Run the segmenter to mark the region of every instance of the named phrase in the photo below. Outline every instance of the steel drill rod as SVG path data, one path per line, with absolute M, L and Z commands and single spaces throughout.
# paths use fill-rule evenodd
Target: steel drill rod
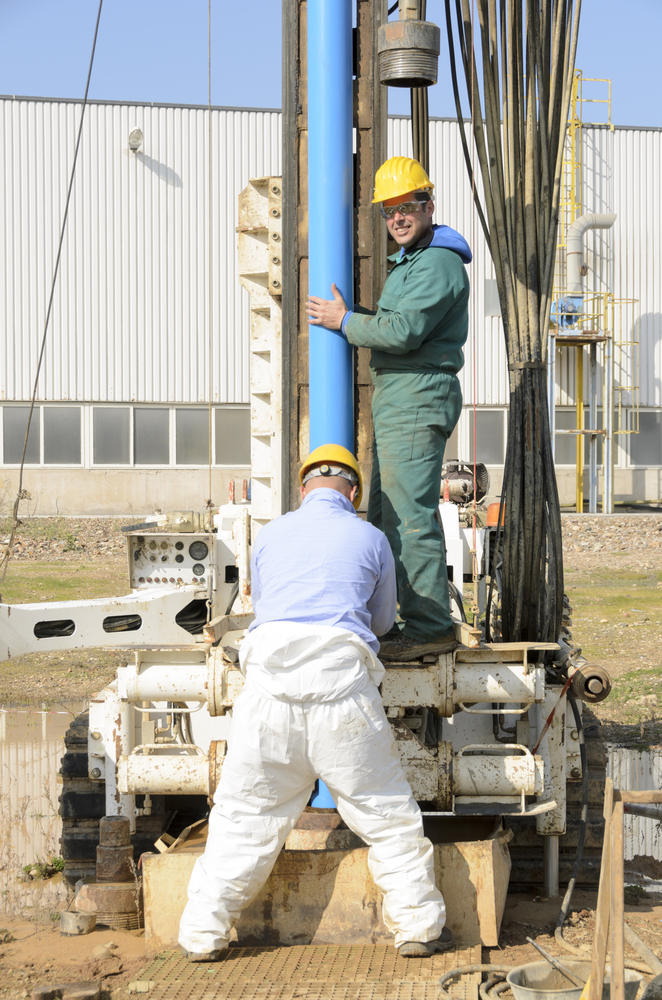
M 624 813 L 644 818 L 662 821 L 662 805 L 657 805 L 634 803 L 626 803 L 624 805 Z
M 583 987 L 587 981 L 582 979 L 573 972 L 565 967 L 559 960 L 549 954 L 546 950 L 530 937 L 525 938 L 545 959 L 551 966 L 562 974 L 571 981 L 574 985 Z

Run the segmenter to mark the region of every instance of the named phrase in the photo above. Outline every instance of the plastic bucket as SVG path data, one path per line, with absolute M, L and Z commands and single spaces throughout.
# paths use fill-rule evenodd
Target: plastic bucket
M 516 1000 L 579 1000 L 583 987 L 576 987 L 564 976 L 545 961 L 524 965 L 512 970 L 506 977 Z M 639 972 L 625 969 L 625 1000 L 634 1000 L 643 977 Z M 563 958 L 561 963 L 586 982 L 590 973 L 591 962 Z M 602 1000 L 610 1000 L 610 970 L 607 966 L 603 986 Z

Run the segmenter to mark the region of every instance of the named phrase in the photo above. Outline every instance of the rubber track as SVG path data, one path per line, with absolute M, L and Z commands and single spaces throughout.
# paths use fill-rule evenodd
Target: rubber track
M 72 884 L 81 878 L 95 876 L 96 849 L 99 839 L 99 821 L 105 814 L 105 788 L 103 783 L 92 781 L 88 776 L 88 732 L 89 720 L 87 710 L 73 720 L 64 738 L 65 752 L 61 760 L 62 792 L 59 799 L 59 809 L 62 820 L 61 855 L 65 859 L 64 877 Z M 138 817 L 136 833 L 132 837 L 136 864 L 141 854 L 154 849 L 154 843 L 161 833 L 163 825 L 163 799 L 155 795 L 152 800 L 152 815 L 148 817 Z
M 602 736 L 600 723 L 585 704 L 582 714 L 589 769 L 589 809 L 587 834 L 578 880 L 579 885 L 594 887 L 598 886 L 604 830 L 603 808 L 607 758 L 605 741 Z M 512 863 L 510 882 L 511 888 L 541 887 L 543 883 L 543 838 L 536 833 L 535 819 L 525 820 L 507 818 L 507 825 L 513 829 L 515 835 L 509 845 Z M 581 809 L 581 778 L 567 781 L 567 803 L 566 832 L 559 840 L 559 882 L 566 885 L 570 878 L 578 840 Z

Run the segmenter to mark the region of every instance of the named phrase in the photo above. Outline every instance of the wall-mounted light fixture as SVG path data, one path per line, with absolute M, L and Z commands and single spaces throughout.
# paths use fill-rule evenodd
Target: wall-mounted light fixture
M 143 140 L 143 131 L 137 127 L 131 130 L 128 141 L 129 147 L 132 151 L 137 152 L 142 144 Z

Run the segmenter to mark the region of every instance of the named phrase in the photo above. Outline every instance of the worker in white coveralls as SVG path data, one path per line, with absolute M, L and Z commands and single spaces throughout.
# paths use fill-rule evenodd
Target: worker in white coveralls
M 422 816 L 400 764 L 392 731 L 377 690 L 385 671 L 377 656 L 379 635 L 388 631 L 396 617 L 396 588 L 393 556 L 384 533 L 355 514 L 363 491 L 360 470 L 352 453 L 338 445 L 325 445 L 313 451 L 300 470 L 302 506 L 262 527 L 252 551 L 252 585 L 255 619 L 241 645 L 240 666 L 247 681 L 234 707 L 228 752 L 210 816 L 206 849 L 193 868 L 178 941 L 191 961 L 216 961 L 228 945 L 233 926 L 268 878 L 285 841 L 306 806 L 318 777 L 327 785 L 347 826 L 369 845 L 369 869 L 383 896 L 383 919 L 403 957 L 427 956 L 452 947 L 452 936 L 445 926 L 445 906 L 434 877 L 433 846 L 423 833 Z

